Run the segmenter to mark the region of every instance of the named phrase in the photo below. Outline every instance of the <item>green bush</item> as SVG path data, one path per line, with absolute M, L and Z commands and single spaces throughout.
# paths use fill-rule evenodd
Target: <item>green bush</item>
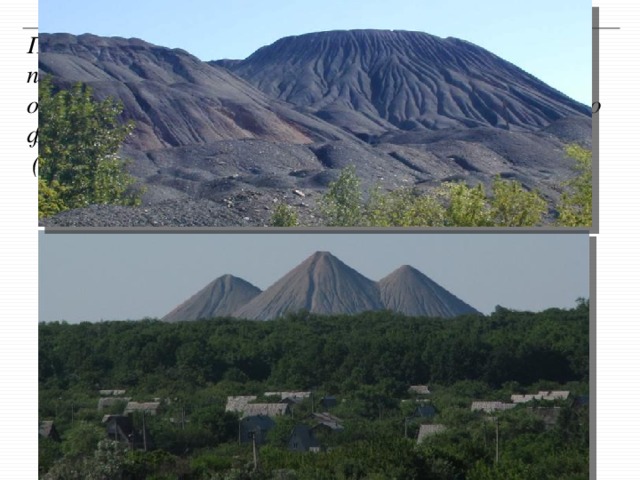
M 567 147 L 566 152 L 568 156 L 576 161 L 575 169 L 577 176 L 563 184 L 567 191 L 563 195 L 558 210 L 558 224 L 562 226 L 579 227 L 590 227 L 592 224 L 592 152 L 575 144 Z
M 271 226 L 278 227 L 291 227 L 298 226 L 299 222 L 297 214 L 294 208 L 290 206 L 283 202 L 276 204 L 274 212 L 270 220 Z

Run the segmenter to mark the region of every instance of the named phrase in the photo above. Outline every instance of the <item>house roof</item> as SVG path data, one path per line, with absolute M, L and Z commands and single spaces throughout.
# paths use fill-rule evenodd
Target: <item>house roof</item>
M 333 430 L 343 430 L 342 420 L 335 416 L 327 412 L 320 413 L 313 413 L 312 418 L 317 422 L 316 426 L 319 425 L 323 425 Z
M 111 407 L 121 402 L 125 403 L 130 401 L 130 397 L 115 397 L 109 396 L 111 397 L 103 397 L 99 399 L 98 404 L 98 410 L 101 410 L 105 408 Z
M 513 403 L 525 403 L 534 400 L 566 400 L 571 392 L 568 391 L 540 391 L 536 394 L 517 394 L 511 395 L 511 399 Z
M 242 410 L 241 410 L 243 418 L 249 416 L 262 415 L 271 417 L 280 415 L 284 415 L 289 413 L 289 405 L 285 403 L 256 403 L 254 404 L 246 404 Z
M 473 401 L 471 407 L 471 411 L 480 411 L 489 412 L 507 410 L 515 407 L 517 405 L 513 403 L 505 403 L 497 401 Z
M 569 398 L 570 392 L 568 391 L 552 391 L 547 393 L 547 395 L 542 399 L 555 400 L 565 400 Z
M 311 396 L 311 391 L 283 391 L 281 392 L 265 392 L 264 396 L 275 396 L 279 397 L 283 400 L 290 399 L 295 402 L 299 402 Z
M 409 393 L 414 393 L 422 395 L 430 394 L 431 393 L 429 390 L 428 385 L 413 385 L 408 388 Z
M 248 403 L 257 399 L 257 396 L 251 395 L 249 396 L 231 396 L 227 397 L 227 401 L 225 411 L 230 412 L 242 412 L 244 408 Z
M 134 412 L 139 411 L 143 411 L 155 415 L 160 405 L 160 402 L 139 402 L 129 401 L 126 406 L 124 412 L 125 415 Z
M 441 424 L 428 424 L 426 425 L 421 425 L 418 433 L 417 442 L 419 443 L 428 436 L 434 435 L 443 431 L 447 428 Z
M 49 420 L 50 421 L 41 421 L 39 424 L 39 435 L 46 438 L 54 438 L 58 437 L 58 435 L 54 425 L 54 422 Z
M 533 394 L 513 394 L 512 396 L 511 394 L 511 399 L 512 403 L 525 403 L 534 400 L 536 396 Z
M 127 391 L 125 390 L 105 389 L 107 390 L 99 390 L 99 394 L 103 396 L 105 396 L 124 395 Z

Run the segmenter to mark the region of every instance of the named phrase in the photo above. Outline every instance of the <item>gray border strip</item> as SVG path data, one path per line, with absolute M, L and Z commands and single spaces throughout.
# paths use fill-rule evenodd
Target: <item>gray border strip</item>
M 596 479 L 596 382 L 597 337 L 596 333 L 597 329 L 596 318 L 596 289 L 597 284 L 596 280 L 597 260 L 597 237 L 589 237 L 590 264 L 589 271 L 589 283 L 590 287 L 589 292 L 590 297 L 589 300 L 589 405 L 589 476 L 590 480 Z
M 599 133 L 599 125 L 600 113 L 592 114 L 592 216 L 592 225 L 590 231 L 592 233 L 599 233 L 599 160 L 600 156 Z M 599 7 L 592 7 L 592 102 L 600 101 L 599 94 L 599 40 L 600 34 L 599 23 Z
M 340 227 L 190 227 L 126 227 L 122 228 L 106 227 L 44 227 L 44 234 L 91 234 L 96 233 L 131 234 L 156 234 L 160 233 L 175 234 L 302 234 L 454 234 L 472 233 L 477 234 L 589 234 L 590 230 L 586 228 L 563 227 L 534 229 L 521 227 L 450 227 L 446 228 L 438 227 L 378 227 L 345 229 Z

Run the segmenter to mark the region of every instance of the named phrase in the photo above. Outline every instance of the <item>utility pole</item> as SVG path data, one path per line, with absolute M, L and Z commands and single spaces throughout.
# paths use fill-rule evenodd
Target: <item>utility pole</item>
M 495 463 L 497 464 L 499 461 L 499 422 L 498 417 L 495 418 L 496 428 L 496 450 Z
M 256 471 L 258 467 L 258 457 L 256 441 L 256 432 L 254 431 L 249 433 L 252 439 L 253 449 L 254 471 Z
M 143 408 L 142 412 L 143 428 L 142 427 L 143 433 L 143 446 L 145 453 L 147 450 L 147 441 L 146 432 L 145 415 L 145 411 Z

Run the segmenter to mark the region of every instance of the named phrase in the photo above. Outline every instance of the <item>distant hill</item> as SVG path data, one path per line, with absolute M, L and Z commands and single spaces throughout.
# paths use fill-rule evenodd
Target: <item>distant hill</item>
M 366 311 L 383 309 L 375 282 L 368 279 L 327 252 L 316 252 L 247 304 L 234 313 L 235 317 L 262 320 L 277 318 L 287 313 L 301 310 L 324 314 L 351 314 Z
M 318 33 L 284 38 L 259 50 L 245 60 L 202 61 L 183 50 L 157 46 L 138 39 L 62 34 L 39 34 L 39 62 L 41 74 L 50 74 L 57 86 L 67 86 L 79 81 L 91 85 L 97 98 L 112 97 L 124 103 L 123 119 L 133 119 L 137 127 L 123 145 L 122 155 L 132 160 L 129 171 L 147 187 L 142 207 L 95 206 L 62 213 L 43 222 L 47 226 L 267 226 L 275 203 L 283 201 L 293 207 L 304 224 L 322 224 L 315 208 L 319 198 L 344 167 L 353 165 L 365 189 L 378 183 L 386 191 L 408 186 L 427 191 L 446 181 L 489 184 L 496 176 L 518 180 L 529 190 L 538 190 L 552 202 L 558 199 L 560 186 L 573 173 L 573 161 L 564 154 L 565 143 L 591 144 L 591 111 L 506 61 L 469 42 L 417 32 L 358 30 Z M 305 198 L 294 195 L 293 190 L 304 192 Z
M 378 283 L 381 299 L 386 309 L 412 316 L 452 317 L 468 313 L 479 313 L 475 309 L 459 299 L 418 270 L 408 265 L 404 265 L 382 279 Z
M 203 319 L 230 315 L 241 306 L 260 294 L 261 290 L 243 279 L 227 274 L 216 279 L 162 318 L 163 321 L 170 322 Z
M 468 128 L 482 126 L 529 130 L 543 127 L 554 121 L 567 116 L 590 117 L 592 110 L 550 87 L 511 63 L 472 43 L 454 38 L 442 38 L 422 32 L 379 30 L 323 31 L 284 38 L 260 49 L 243 61 L 221 63 L 269 95 L 301 107 L 332 123 L 359 134 L 374 135 L 393 130 Z
M 256 320 L 269 320 L 300 311 L 329 315 L 340 314 L 354 314 L 367 311 L 390 310 L 412 316 L 423 316 L 447 318 L 469 313 L 479 313 L 475 309 L 462 301 L 422 273 L 410 266 L 403 266 L 378 282 L 372 281 L 345 264 L 329 252 L 316 252 L 286 274 L 263 292 L 244 281 L 228 275 L 216 280 L 164 317 L 164 321 L 192 320 L 228 315 L 233 317 Z
M 128 142 L 130 146 L 143 151 L 233 139 L 252 138 L 297 144 L 345 137 L 339 131 L 311 116 L 301 114 L 262 93 L 223 68 L 206 64 L 184 50 L 156 46 L 139 39 L 108 38 L 87 34 L 77 36 L 66 34 L 39 34 L 39 66 L 41 71 L 67 83 L 82 82 L 92 86 L 99 97 L 111 96 L 123 102 L 125 109 L 125 118 L 134 120 L 137 126 L 136 133 Z

